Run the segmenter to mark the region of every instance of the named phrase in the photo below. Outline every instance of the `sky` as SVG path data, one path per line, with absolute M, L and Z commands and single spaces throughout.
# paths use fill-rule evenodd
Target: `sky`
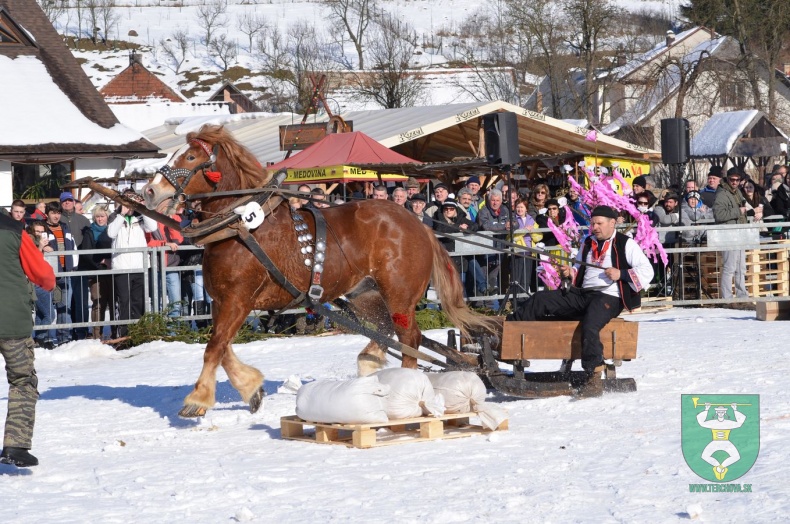
M 41 465 L 26 470 L 0 464 L 0 522 L 26 523 L 141 522 L 401 522 L 412 523 L 493 522 L 664 522 L 759 523 L 780 522 L 790 511 L 790 488 L 785 477 L 790 454 L 789 350 L 785 341 L 787 326 L 781 322 L 758 322 L 753 311 L 678 308 L 629 315 L 627 320 L 639 322 L 638 358 L 619 367 L 618 376 L 635 378 L 638 391 L 575 402 L 567 397 L 527 400 L 490 392 L 486 401 L 508 410 L 509 430 L 464 438 L 360 449 L 280 439 L 280 417 L 294 415 L 297 395 L 283 383 L 351 379 L 356 374 L 356 356 L 367 340 L 356 335 L 277 338 L 235 346 L 238 357 L 266 374 L 264 406 L 251 415 L 221 370 L 218 376 L 217 405 L 196 421 L 180 419 L 176 415 L 201 368 L 203 346 L 155 341 L 120 353 L 96 341 L 80 341 L 48 351 L 36 349 L 40 396 L 32 451 Z M 734 483 L 752 486 L 752 493 L 690 493 L 690 485 L 709 484 L 688 467 L 682 453 L 681 394 L 725 394 L 759 394 L 759 456 L 749 471 Z M 557 370 L 558 361 L 535 361 L 531 370 Z M 4 383 L 0 388 L 0 418 L 4 418 L 7 396 Z M 446 330 L 433 330 L 427 335 L 446 342 Z

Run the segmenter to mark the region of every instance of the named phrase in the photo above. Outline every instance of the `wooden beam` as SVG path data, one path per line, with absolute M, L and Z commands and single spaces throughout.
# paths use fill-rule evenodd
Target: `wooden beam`
M 467 143 L 468 144 L 473 155 L 477 156 L 477 151 L 472 141 L 469 137 L 467 132 L 463 124 L 458 124 L 457 126 L 460 130 L 462 134 L 464 139 Z

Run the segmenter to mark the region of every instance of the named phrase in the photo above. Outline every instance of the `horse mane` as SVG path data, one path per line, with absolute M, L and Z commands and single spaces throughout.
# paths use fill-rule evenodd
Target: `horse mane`
M 205 124 L 196 132 L 190 132 L 187 136 L 188 142 L 194 139 L 202 140 L 213 146 L 218 144 L 221 154 L 217 154 L 216 167 L 223 174 L 216 190 L 222 191 L 238 189 L 251 189 L 261 187 L 269 181 L 271 176 L 261 165 L 249 149 L 236 140 L 222 125 Z

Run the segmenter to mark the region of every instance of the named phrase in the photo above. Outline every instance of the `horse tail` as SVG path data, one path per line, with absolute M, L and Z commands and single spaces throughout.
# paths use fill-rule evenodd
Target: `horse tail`
M 431 244 L 433 261 L 432 272 L 432 281 L 441 302 L 443 312 L 449 317 L 453 324 L 467 334 L 482 330 L 494 333 L 501 331 L 501 324 L 495 317 L 485 316 L 470 309 L 464 301 L 462 283 L 455 266 L 446 250 L 430 230 L 428 234 Z

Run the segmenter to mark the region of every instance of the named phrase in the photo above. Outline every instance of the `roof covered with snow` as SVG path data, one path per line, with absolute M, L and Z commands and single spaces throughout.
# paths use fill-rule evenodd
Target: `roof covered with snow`
M 157 148 L 139 133 L 120 124 L 66 47 L 35 0 L 0 0 L 0 7 L 16 27 L 23 27 L 28 38 L 19 38 L 13 42 L 4 42 L 0 49 L 0 75 L 4 92 L 3 102 L 0 108 L 4 123 L 0 128 L 0 158 L 13 161 L 40 161 L 50 158 L 67 158 L 93 156 L 109 156 L 120 158 L 157 155 Z
M 745 139 L 757 122 L 767 117 L 764 113 L 756 110 L 743 110 L 719 113 L 712 116 L 705 125 L 693 138 L 690 145 L 690 157 L 695 158 L 702 158 L 719 157 L 731 155 L 739 139 Z M 786 144 L 788 137 L 784 132 L 771 124 L 770 129 L 774 136 L 747 137 L 752 140 L 763 139 L 769 141 L 776 139 Z M 779 155 L 778 142 L 774 154 Z
M 486 114 L 503 111 L 517 114 L 519 149 L 521 156 L 558 155 L 577 153 L 595 153 L 633 159 L 656 159 L 661 156 L 659 152 L 598 133 L 597 143 L 585 139 L 589 130 L 501 101 L 462 104 L 344 112 L 339 115 L 346 121 L 352 121 L 354 131 L 361 131 L 386 147 L 417 160 L 427 162 L 451 161 L 460 158 L 474 158 L 479 156 L 476 150 L 479 140 L 479 119 Z M 166 152 L 173 152 L 184 144 L 185 135 L 206 123 L 225 125 L 235 137 L 249 148 L 262 164 L 278 162 L 284 158 L 286 152 L 280 151 L 279 125 L 298 125 L 302 116 L 291 114 L 246 113 L 221 117 L 170 120 L 166 125 L 146 131 L 146 136 Z M 309 122 L 321 122 L 327 119 L 318 117 Z M 130 165 L 126 172 L 133 172 L 134 165 Z

